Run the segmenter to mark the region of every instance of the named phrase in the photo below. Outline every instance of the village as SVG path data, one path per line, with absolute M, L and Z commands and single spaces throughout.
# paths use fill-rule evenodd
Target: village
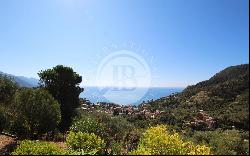
M 158 110 L 153 111 L 149 109 L 148 108 L 146 103 L 144 103 L 138 106 L 132 105 L 120 105 L 112 103 L 104 102 L 99 102 L 95 104 L 90 102 L 89 100 L 83 99 L 81 97 L 80 102 L 82 111 L 83 110 L 85 110 L 89 112 L 94 112 L 105 113 L 112 116 L 126 116 L 139 115 L 146 119 L 153 118 L 155 118 L 164 112 L 157 109 Z

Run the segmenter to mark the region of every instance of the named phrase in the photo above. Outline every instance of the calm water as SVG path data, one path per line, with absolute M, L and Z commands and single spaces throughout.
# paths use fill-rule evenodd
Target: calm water
M 100 88 L 96 87 L 84 87 L 85 90 L 84 91 L 80 96 L 80 97 L 85 98 L 89 100 L 93 103 L 102 102 L 114 102 L 115 100 L 115 103 L 120 104 L 126 105 L 129 104 L 137 105 L 143 102 L 144 101 L 151 100 L 151 99 L 155 100 L 165 96 L 167 96 L 173 93 L 180 92 L 185 88 L 148 88 L 150 89 L 145 88 L 141 88 L 136 90 L 136 92 L 132 92 L 128 91 L 128 93 L 126 95 L 122 96 L 117 92 L 117 94 L 115 94 L 115 91 L 113 94 L 109 94 L 108 99 L 105 95 L 105 93 L 109 90 L 114 88 L 110 88 L 112 87 L 106 88 L 101 90 Z M 110 101 L 111 98 L 114 101 Z M 131 98 L 133 102 L 131 102 Z M 140 96 L 143 95 L 145 96 Z

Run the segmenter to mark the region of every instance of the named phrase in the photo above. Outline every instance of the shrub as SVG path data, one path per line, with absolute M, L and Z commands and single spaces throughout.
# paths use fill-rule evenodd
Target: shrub
M 130 149 L 136 145 L 135 142 L 139 142 L 137 140 L 136 134 L 130 137 L 129 136 L 131 132 L 133 132 L 134 127 L 133 126 L 133 125 L 124 118 L 116 116 L 117 117 L 112 117 L 106 114 L 102 113 L 90 113 L 84 111 L 80 112 L 79 112 L 77 117 L 73 120 L 73 124 L 70 128 L 71 131 L 76 132 L 89 133 L 93 133 L 98 136 L 99 136 L 104 140 L 105 140 L 106 145 L 105 150 L 107 150 L 110 152 L 118 153 L 118 152 L 123 144 L 119 144 L 120 148 L 119 146 L 118 148 L 118 143 L 123 142 L 128 142 L 129 146 L 123 148 L 127 149 L 128 148 Z M 116 146 L 117 144 L 117 147 L 114 147 L 114 142 Z
M 21 136 L 31 137 L 38 136 L 47 132 L 52 131 L 57 127 L 57 125 L 60 121 L 61 116 L 60 113 L 60 107 L 58 103 L 47 91 L 43 90 L 35 89 L 37 90 L 29 89 L 23 89 L 21 90 L 16 92 L 13 104 L 13 108 L 14 110 L 13 114 L 14 118 L 14 122 L 12 126 L 12 131 L 17 134 L 17 135 L 23 137 Z
M 201 143 L 209 145 L 212 149 L 214 154 L 219 155 L 223 154 L 230 155 L 240 155 L 238 154 L 248 155 L 249 153 L 249 142 L 248 140 L 249 136 L 243 136 L 244 134 L 237 130 L 227 130 L 223 131 L 219 129 L 218 130 L 212 131 L 204 131 L 206 132 L 201 131 L 197 131 L 192 137 L 193 141 L 197 143 Z
M 20 142 L 19 143 L 19 144 L 12 154 L 13 155 L 58 155 L 71 154 L 65 151 L 65 150 L 60 148 L 56 145 L 52 143 L 41 141 L 35 141 L 25 140 Z
M 91 134 L 87 133 L 77 132 L 78 133 L 72 132 L 70 132 L 66 140 L 67 145 L 71 148 L 70 149 L 80 152 L 82 153 L 80 154 L 92 154 L 90 155 L 99 154 L 103 154 L 104 151 L 103 150 L 105 146 L 105 144 L 103 140 L 99 137 L 96 135 L 92 133 Z
M 106 137 L 105 131 L 103 125 L 96 120 L 96 118 L 90 115 L 84 114 L 82 114 L 73 120 L 72 126 L 70 128 L 71 131 L 76 132 L 89 133 L 93 133 L 97 135 L 102 137 Z
M 0 106 L 0 134 L 2 132 L 5 126 L 6 120 L 6 116 L 4 112 Z
M 10 104 L 11 101 L 15 92 L 18 87 L 16 83 L 15 83 L 13 79 L 7 76 L 1 75 L 1 72 L 0 75 L 0 105 L 2 104 L 6 106 L 6 105 Z
M 18 88 L 18 86 L 12 77 L 5 75 L 1 74 L 1 71 L 0 74 L 0 133 L 3 129 L 8 130 L 9 126 L 10 119 L 9 118 L 9 114 L 13 111 L 10 106 L 13 99 L 13 97 L 15 93 Z
M 136 147 L 137 147 L 140 140 L 140 138 L 144 130 L 140 129 L 135 129 L 129 132 L 124 140 L 125 145 L 126 143 L 126 148 L 130 151 L 136 149 Z
M 115 117 L 110 117 L 109 115 L 105 114 L 99 114 L 99 116 L 97 116 L 99 122 L 103 125 L 105 130 L 105 134 L 108 136 L 107 141 L 110 142 L 114 140 L 116 141 L 120 141 L 124 139 L 128 133 L 134 129 L 134 126 L 124 118 L 122 117 L 117 116 Z
M 108 154 L 115 155 L 121 155 L 122 153 L 122 143 L 118 142 L 112 142 L 111 145 L 110 153 Z
M 181 138 L 179 134 L 174 132 L 173 134 L 168 133 L 165 125 L 159 125 L 158 126 L 147 129 L 140 140 L 139 144 L 137 149 L 129 153 L 129 154 L 140 155 L 146 155 L 144 154 L 151 155 L 189 155 L 187 154 L 194 155 L 204 155 L 211 154 L 210 149 L 210 148 L 205 146 L 195 145 L 191 142 L 184 142 Z
M 124 139 L 128 133 L 132 131 L 134 128 L 133 124 L 132 124 L 125 119 L 126 118 L 115 116 L 117 117 L 111 117 L 110 115 L 103 113 L 96 113 L 80 112 L 77 117 L 73 120 L 73 123 L 70 129 L 71 131 L 78 132 L 89 133 L 93 133 L 99 136 L 105 140 L 107 142 L 118 141 L 118 142 Z

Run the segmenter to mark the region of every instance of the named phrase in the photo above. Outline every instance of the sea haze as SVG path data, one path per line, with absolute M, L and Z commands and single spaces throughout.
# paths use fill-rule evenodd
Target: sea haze
M 139 97 L 135 95 L 132 96 L 128 95 L 129 96 L 118 97 L 114 95 L 115 96 L 111 98 L 116 100 L 114 101 L 120 101 L 115 103 L 125 105 L 131 104 L 132 105 L 138 105 L 142 103 L 144 101 L 153 100 L 151 99 L 155 100 L 172 94 L 173 93 L 180 92 L 185 88 L 173 88 L 165 87 L 167 88 L 159 87 L 161 88 L 159 88 L 153 87 L 149 88 L 145 95 L 141 98 L 137 98 Z M 113 102 L 111 101 L 110 101 L 104 97 L 105 91 L 102 90 L 98 87 L 84 87 L 84 92 L 80 94 L 81 99 L 82 98 L 85 98 L 89 100 L 93 103 L 102 102 Z M 131 100 L 127 98 L 132 98 L 130 97 L 135 97 L 134 103 L 129 103 L 126 101 L 130 101 Z M 138 95 L 140 91 L 141 90 L 145 90 L 145 88 L 139 88 L 138 91 Z M 104 90 L 107 90 L 112 89 L 112 87 L 109 87 Z M 128 93 L 129 95 L 129 92 Z

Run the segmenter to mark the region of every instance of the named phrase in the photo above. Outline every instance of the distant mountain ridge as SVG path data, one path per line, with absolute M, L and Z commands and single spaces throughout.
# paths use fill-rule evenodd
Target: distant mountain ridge
M 13 78 L 16 83 L 21 87 L 26 87 L 30 88 L 38 86 L 38 84 L 39 80 L 34 78 L 29 78 L 22 76 L 17 76 L 10 74 L 5 73 L 0 71 L 0 75 L 5 75 L 10 77 Z

